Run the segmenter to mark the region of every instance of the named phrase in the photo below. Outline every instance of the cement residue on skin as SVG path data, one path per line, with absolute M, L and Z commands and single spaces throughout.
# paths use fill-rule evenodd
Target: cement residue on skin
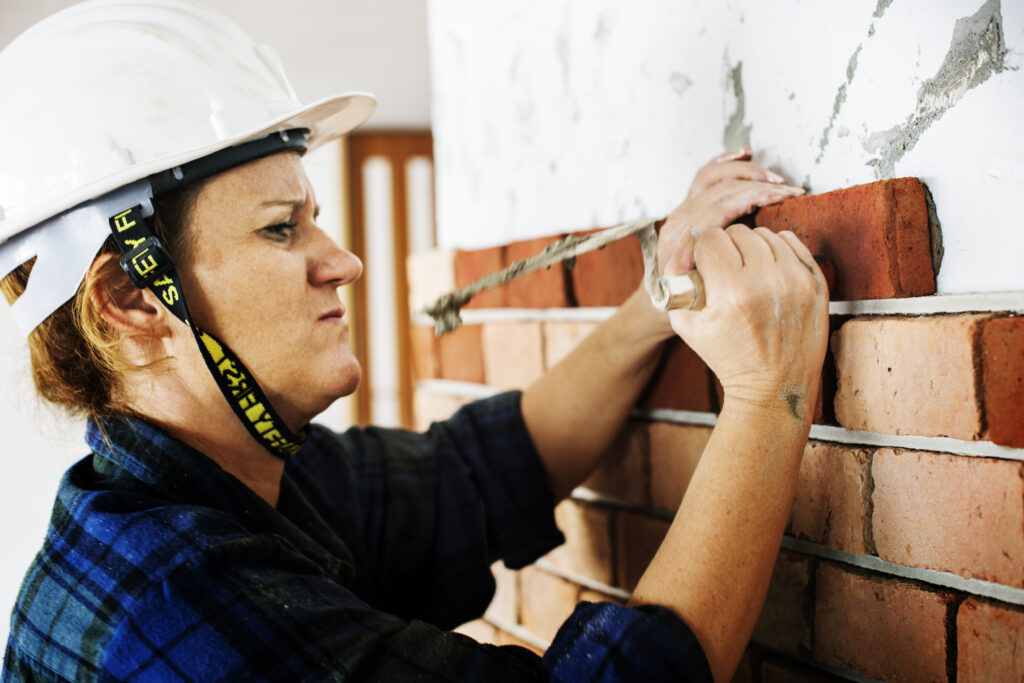
M 726 112 L 731 112 L 723 132 L 723 144 L 726 149 L 737 149 L 750 144 L 751 125 L 744 125 L 745 109 L 745 94 L 742 79 L 742 60 L 727 70 L 725 87 L 726 99 Z M 726 63 L 728 63 L 728 55 L 726 55 Z
M 791 416 L 802 422 L 803 418 L 802 406 L 803 400 L 806 395 L 806 389 L 802 388 L 785 391 L 784 396 Z
M 960 100 L 966 92 L 986 82 L 992 75 L 1006 70 L 1004 63 L 1007 52 L 1003 35 L 1000 0 L 987 0 L 974 15 L 957 20 L 948 52 L 942 64 L 934 76 L 926 81 L 919 90 L 915 110 L 905 122 L 886 130 L 873 133 L 864 141 L 864 149 L 879 156 L 867 163 L 874 167 L 876 179 L 893 178 L 895 165 L 916 145 L 922 134 Z

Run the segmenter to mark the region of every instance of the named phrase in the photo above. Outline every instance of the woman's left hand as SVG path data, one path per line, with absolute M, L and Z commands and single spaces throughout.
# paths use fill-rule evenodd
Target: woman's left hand
M 748 146 L 741 149 L 729 151 L 714 158 L 698 170 L 685 201 L 672 211 L 659 231 L 658 258 L 662 272 L 670 261 L 674 261 L 675 273 L 693 269 L 693 237 L 689 228 L 695 228 L 698 232 L 709 229 L 721 229 L 757 208 L 804 194 L 804 189 L 785 184 L 782 177 L 751 161 L 752 149 Z

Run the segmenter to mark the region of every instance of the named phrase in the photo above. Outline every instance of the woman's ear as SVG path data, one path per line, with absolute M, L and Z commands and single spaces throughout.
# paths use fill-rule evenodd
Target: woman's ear
M 93 306 L 105 323 L 125 337 L 148 337 L 156 339 L 170 335 L 171 331 L 168 322 L 168 311 L 150 290 L 136 288 L 120 266 L 117 254 L 108 252 L 97 255 L 86 275 L 86 282 L 89 289 L 89 305 Z

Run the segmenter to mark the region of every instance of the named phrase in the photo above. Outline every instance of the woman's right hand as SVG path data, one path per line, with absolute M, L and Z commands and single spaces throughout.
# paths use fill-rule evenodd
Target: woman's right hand
M 740 224 L 725 229 L 692 230 L 696 241 L 692 258 L 705 283 L 706 307 L 701 311 L 670 310 L 670 325 L 716 374 L 727 398 L 766 407 L 780 407 L 799 419 L 810 420 L 828 340 L 828 307 L 826 282 L 812 255 L 793 233 L 787 231 L 776 234 L 765 228 L 750 229 Z M 666 267 L 666 275 L 685 271 L 686 257 L 676 257 Z

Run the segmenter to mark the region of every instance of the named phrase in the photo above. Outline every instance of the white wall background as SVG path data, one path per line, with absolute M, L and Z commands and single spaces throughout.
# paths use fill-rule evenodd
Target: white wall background
M 720 150 L 751 143 L 759 160 L 815 193 L 889 177 L 918 176 L 932 189 L 942 228 L 945 252 L 937 283 L 941 292 L 1024 290 L 1024 230 L 1018 229 L 1018 198 L 1024 190 L 1024 71 L 1024 2 L 1014 0 L 847 0 L 840 2 L 733 0 L 712 3 L 695 0 L 523 0 L 511 4 L 468 0 L 431 0 L 429 7 L 439 240 L 443 246 L 478 246 L 664 214 L 682 199 L 697 167 Z
M 252 37 L 277 47 L 300 96 L 308 100 L 343 89 L 374 91 L 381 103 L 371 127 L 427 127 L 430 106 L 436 144 L 439 233 L 443 246 L 477 246 L 667 213 L 683 196 L 698 165 L 723 148 L 751 142 L 760 160 L 816 193 L 884 177 L 912 175 L 922 178 L 933 191 L 943 229 L 945 253 L 938 285 L 943 292 L 1024 290 L 1024 271 L 1016 263 L 1024 248 L 1024 230 L 1017 229 L 1016 199 L 1024 189 L 1024 141 L 1019 120 L 1024 107 L 1024 2 L 1011 0 L 850 0 L 838 2 L 732 0 L 712 3 L 684 0 L 521 0 L 511 3 L 447 0 L 424 0 L 295 0 L 285 4 L 216 0 Z M 80 426 L 48 411 L 34 399 L 24 348 L 4 307 L 0 306 L 0 429 L 8 437 L 4 477 L 0 478 L 0 615 L 8 613 L 25 567 L 40 543 L 58 479 L 68 464 L 84 454 Z M 72 3 L 62 0 L 0 0 L 0 46 L 41 17 Z M 337 153 L 308 159 L 323 202 L 341 203 L 325 185 L 337 186 Z M 431 38 L 429 79 L 425 22 Z M 6 617 L 0 616 L 0 638 L 6 639 Z
M 276 47 L 300 98 L 306 101 L 349 89 L 373 92 L 379 99 L 379 108 L 367 126 L 382 128 L 429 128 L 429 88 L 425 0 L 293 0 L 288 3 L 257 3 L 244 0 L 217 0 L 207 3 L 222 10 L 256 40 Z M 82 440 L 83 424 L 65 417 L 36 400 L 28 367 L 28 350 L 17 332 L 6 306 L 0 303 L 0 432 L 7 436 L 0 491 L 0 643 L 6 643 L 9 615 L 23 574 L 42 541 L 58 482 L 65 468 L 88 452 Z M 344 210 L 341 193 L 341 152 L 334 144 L 307 156 L 305 165 L 315 185 L 322 208 L 321 225 L 339 235 Z M 24 29 L 53 12 L 75 3 L 64 0 L 0 0 L 0 47 L 5 46 Z

